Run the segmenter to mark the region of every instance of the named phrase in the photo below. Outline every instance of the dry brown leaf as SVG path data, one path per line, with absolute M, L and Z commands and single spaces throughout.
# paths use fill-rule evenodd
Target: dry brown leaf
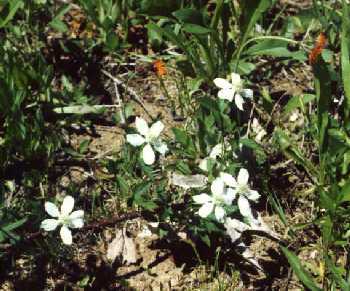
M 136 246 L 133 239 L 127 236 L 125 227 L 123 230 L 118 230 L 115 237 L 112 242 L 108 245 L 107 252 L 107 258 L 110 262 L 114 262 L 117 258 L 121 256 L 123 260 L 123 263 L 130 264 L 136 263 L 137 259 L 137 255 Z

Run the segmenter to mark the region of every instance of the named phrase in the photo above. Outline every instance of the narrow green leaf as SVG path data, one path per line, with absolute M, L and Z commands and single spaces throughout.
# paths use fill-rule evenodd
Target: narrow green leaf
M 241 45 L 244 44 L 256 23 L 265 11 L 274 4 L 275 0 L 250 0 L 248 1 L 241 1 L 241 9 L 243 14 L 241 20 L 241 30 L 242 34 Z
M 293 270 L 301 282 L 308 288 L 313 291 L 321 291 L 322 289 L 317 286 L 310 275 L 303 267 L 300 262 L 299 258 L 293 253 L 286 248 L 282 246 L 282 250 Z
M 15 15 L 17 11 L 21 6 L 23 3 L 23 1 L 21 0 L 12 0 L 14 1 L 9 1 L 10 7 L 9 12 L 5 19 L 0 23 L 0 28 L 3 28 L 8 22 L 12 20 L 12 19 Z

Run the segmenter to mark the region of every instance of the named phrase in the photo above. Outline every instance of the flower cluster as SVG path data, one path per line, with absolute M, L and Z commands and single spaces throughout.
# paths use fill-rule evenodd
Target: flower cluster
M 241 168 L 236 179 L 230 174 L 222 172 L 211 184 L 211 195 L 204 193 L 193 196 L 194 202 L 202 205 L 198 211 L 198 215 L 204 218 L 208 217 L 214 210 L 215 218 L 222 223 L 226 214 L 225 210 L 225 206 L 230 206 L 237 196 L 237 204 L 241 215 L 251 221 L 254 219 L 250 205 L 249 200 L 256 201 L 259 199 L 260 195 L 257 191 L 251 190 L 248 184 L 249 176 L 248 170 Z
M 212 182 L 210 186 L 210 194 L 204 192 L 198 195 L 193 195 L 193 201 L 200 206 L 197 213 L 200 217 L 205 218 L 213 214 L 217 221 L 223 223 L 227 230 L 228 234 L 232 237 L 238 236 L 249 225 L 228 217 L 227 212 L 235 200 L 241 215 L 251 224 L 256 222 L 250 206 L 250 201 L 257 201 L 260 196 L 257 191 L 250 189 L 248 182 L 249 178 L 248 171 L 243 168 L 239 170 L 237 178 L 226 172 L 221 172 Z M 160 121 L 156 121 L 150 127 L 143 118 L 136 117 L 135 124 L 137 133 L 126 134 L 126 141 L 134 147 L 142 147 L 141 153 L 141 157 L 144 163 L 148 165 L 154 164 L 156 157 L 156 152 L 163 156 L 168 152 L 168 148 L 167 144 L 163 142 L 160 136 L 164 128 L 164 124 Z M 70 196 L 66 196 L 63 201 L 60 210 L 52 202 L 45 202 L 45 210 L 53 218 L 45 219 L 41 224 L 41 228 L 47 231 L 53 231 L 60 225 L 60 235 L 64 244 L 68 245 L 72 245 L 72 234 L 70 228 L 82 228 L 84 224 L 84 210 L 73 211 L 74 205 L 74 198 Z M 218 78 L 214 80 L 215 85 L 220 88 L 218 94 L 218 98 L 230 101 L 234 101 L 239 110 L 243 110 L 244 98 L 252 98 L 253 94 L 252 90 L 248 89 L 243 89 L 243 82 L 238 74 L 232 73 L 230 82 L 224 79 Z M 201 188 L 206 185 L 207 177 L 200 175 L 185 176 L 177 175 L 173 175 L 174 184 L 180 185 L 186 188 Z M 218 158 L 222 158 L 225 150 L 231 151 L 231 145 L 225 141 L 213 147 L 208 157 L 204 158 L 199 164 L 199 168 L 204 171 L 208 171 L 208 166 L 210 162 L 215 162 Z M 232 158 L 237 158 L 233 152 Z M 253 126 L 257 127 L 255 120 Z

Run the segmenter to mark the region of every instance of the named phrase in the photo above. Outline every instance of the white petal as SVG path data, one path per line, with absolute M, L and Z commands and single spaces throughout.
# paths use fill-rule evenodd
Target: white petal
M 62 240 L 64 244 L 69 245 L 73 244 L 72 243 L 72 236 L 71 231 L 67 228 L 69 227 L 63 226 L 62 226 L 60 231 L 60 235 Z
M 135 123 L 137 131 L 142 135 L 145 136 L 149 133 L 149 128 L 147 123 L 144 119 L 137 117 L 136 118 Z
M 233 99 L 235 95 L 235 91 L 231 89 L 221 89 L 218 93 L 218 97 L 221 99 L 227 100 L 231 102 Z
M 244 196 L 240 196 L 238 199 L 238 205 L 240 212 L 242 216 L 250 218 L 253 217 L 249 202 Z
M 223 152 L 223 144 L 218 144 L 214 146 L 210 153 L 209 157 L 213 159 L 215 159 L 220 156 L 222 156 Z
M 240 170 L 238 174 L 237 180 L 240 185 L 244 185 L 248 183 L 249 178 L 249 174 L 247 170 L 243 168 L 241 169 Z
M 232 87 L 236 88 L 241 86 L 242 83 L 240 75 L 236 73 L 231 73 L 231 79 Z
M 237 183 L 235 178 L 231 175 L 227 173 L 222 172 L 221 171 L 220 176 L 223 180 L 226 185 L 230 187 L 234 187 L 233 188 L 237 187 Z
M 155 154 L 150 144 L 147 143 L 144 147 L 142 151 L 142 157 L 145 164 L 150 165 L 154 163 L 155 159 Z
M 224 201 L 226 205 L 231 205 L 233 200 L 235 199 L 237 191 L 231 188 L 226 188 L 226 190 L 224 196 Z
M 196 195 L 192 197 L 195 202 L 196 203 L 200 204 L 204 204 L 212 201 L 212 197 L 205 193 L 200 193 L 202 194 Z
M 220 206 L 216 206 L 215 209 L 215 216 L 218 221 L 222 221 L 223 217 L 224 219 L 225 214 L 225 210 Z
M 154 145 L 155 150 L 159 152 L 160 154 L 165 155 L 165 154 L 168 150 L 168 148 L 166 144 L 164 143 L 159 143 Z
M 241 95 L 240 94 L 236 94 L 235 97 L 235 103 L 238 109 L 240 109 L 241 111 L 245 110 L 243 108 L 244 101 Z
M 144 137 L 143 137 L 139 134 L 129 134 L 126 136 L 127 142 L 136 147 L 142 145 L 145 141 Z
M 74 199 L 73 197 L 68 195 L 68 196 L 65 197 L 61 206 L 61 215 L 69 215 L 72 211 L 74 207 Z
M 72 219 L 70 222 L 69 226 L 72 228 L 82 228 L 84 226 L 84 222 L 83 218 L 74 218 L 76 219 Z
M 223 195 L 224 193 L 224 183 L 223 179 L 219 178 L 217 178 L 212 182 L 211 187 L 211 191 L 215 197 L 216 196 L 219 197 Z
M 149 134 L 151 138 L 155 138 L 159 137 L 159 136 L 163 130 L 164 128 L 164 124 L 160 121 L 158 121 L 154 123 L 151 127 L 149 131 Z
M 40 228 L 42 228 L 46 231 L 51 231 L 55 230 L 59 223 L 58 224 L 58 220 L 54 219 L 46 219 L 42 221 Z
M 199 209 L 198 214 L 200 217 L 205 218 L 212 213 L 214 206 L 214 204 L 209 202 L 209 203 L 202 204 L 204 205 Z
M 208 162 L 209 158 L 204 158 L 206 159 L 202 159 L 199 164 L 199 168 L 204 171 L 208 171 Z
M 56 205 L 50 202 L 46 202 L 45 205 L 45 209 L 48 214 L 53 217 L 57 217 L 61 214 L 60 213 Z
M 228 81 L 225 79 L 221 78 L 217 78 L 213 80 L 214 84 L 218 87 L 222 89 L 228 89 L 232 87 L 232 84 Z
M 253 90 L 249 89 L 245 89 L 241 90 L 241 92 L 242 96 L 246 98 L 251 99 L 253 98 Z
M 250 190 L 247 194 L 246 192 L 246 196 L 249 200 L 256 201 L 260 198 L 260 194 L 256 191 L 254 190 Z
M 84 211 L 82 210 L 78 210 L 73 212 L 69 215 L 70 219 L 83 218 L 84 216 Z

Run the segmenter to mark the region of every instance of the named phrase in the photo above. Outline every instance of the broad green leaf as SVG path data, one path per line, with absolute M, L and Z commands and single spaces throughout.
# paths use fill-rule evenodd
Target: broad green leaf
M 183 26 L 183 30 L 189 33 L 196 34 L 208 34 L 212 32 L 212 30 L 208 28 L 195 24 L 190 24 L 188 23 Z
M 190 8 L 183 8 L 185 9 L 180 9 L 172 13 L 174 17 L 175 17 L 180 21 L 184 23 L 188 23 L 200 25 L 204 25 L 203 21 L 203 17 L 201 13 L 198 10 Z
M 304 61 L 307 59 L 305 53 L 301 51 L 290 51 L 288 48 L 288 43 L 287 41 L 268 39 L 269 40 L 264 40 L 254 45 L 244 52 L 245 55 L 250 56 L 266 55 L 276 57 L 280 57 L 291 58 L 300 61 Z
M 310 275 L 303 267 L 298 257 L 293 253 L 286 248 L 282 246 L 282 250 L 293 270 L 301 282 L 308 288 L 312 291 L 321 291 L 322 289 L 317 286 Z

